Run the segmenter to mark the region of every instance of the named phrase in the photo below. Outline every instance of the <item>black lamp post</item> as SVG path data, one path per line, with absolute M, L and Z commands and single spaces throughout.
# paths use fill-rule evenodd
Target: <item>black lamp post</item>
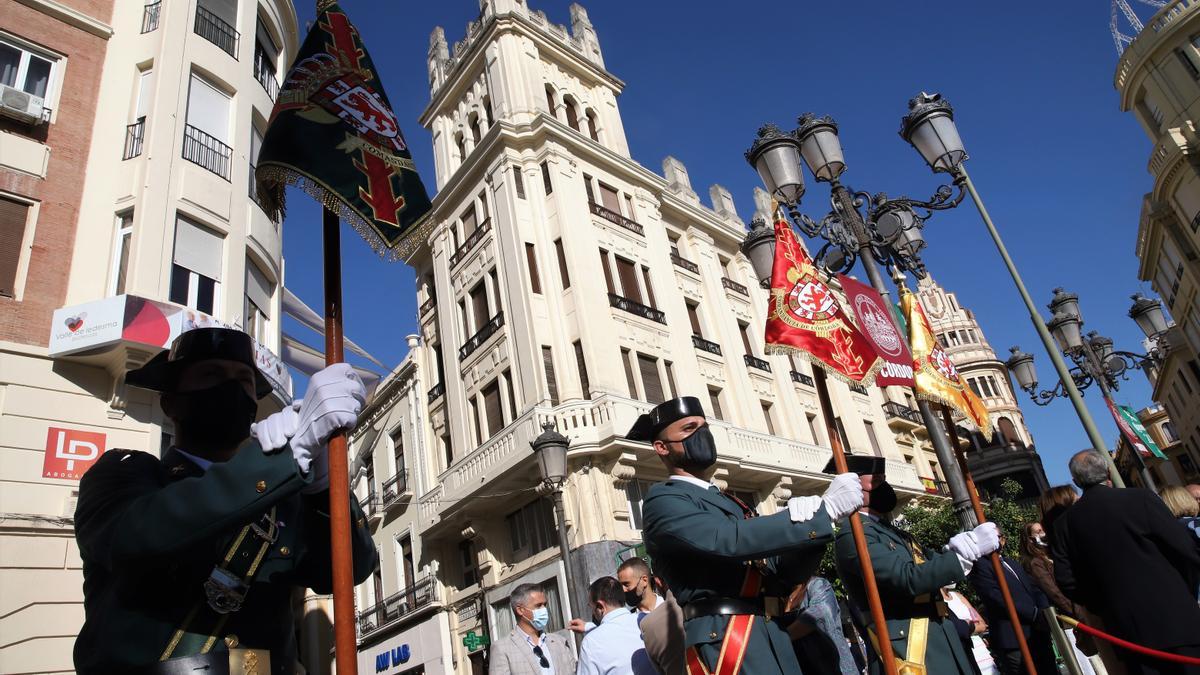
M 1127 372 L 1130 368 L 1147 369 L 1159 363 L 1162 338 L 1167 328 L 1167 322 L 1160 302 L 1137 295 L 1133 296 L 1134 304 L 1129 313 L 1150 340 L 1156 344 L 1150 354 L 1142 354 L 1114 349 L 1112 340 L 1093 331 L 1084 335 L 1082 331 L 1083 324 L 1077 295 L 1057 287 L 1048 307 L 1054 315 L 1047 325 L 1060 350 L 1071 359 L 1073 366 L 1069 370 L 1071 383 L 1080 393 L 1095 383 L 1106 398 L 1111 398 L 1111 391 L 1119 389 L 1120 381 L 1128 379 Z M 1052 389 L 1039 391 L 1034 357 L 1013 346 L 1007 364 L 1021 389 L 1027 392 L 1036 404 L 1044 406 L 1059 397 L 1066 397 L 1067 383 L 1061 379 Z M 1134 462 L 1147 487 L 1154 489 L 1155 485 L 1139 453 L 1133 450 Z
M 542 423 L 543 433 L 529 443 L 537 459 L 543 486 L 552 492 L 556 516 L 560 553 L 563 560 L 567 591 L 566 595 L 570 617 L 576 617 L 574 597 L 575 587 L 573 566 L 570 554 L 563 499 L 563 486 L 568 475 L 567 454 L 570 440 L 556 431 L 556 423 L 549 419 Z
M 761 127 L 745 158 L 758 173 L 770 194 L 785 207 L 790 222 L 810 237 L 818 237 L 825 242 L 814 258 L 817 265 L 830 274 L 849 272 L 860 257 L 873 288 L 886 300 L 891 296 L 878 267 L 881 263 L 898 274 L 902 269 L 922 279 L 927 273 L 919 252 L 926 246 L 921 231 L 933 211 L 956 207 L 965 195 L 960 185 L 957 196 L 949 185 L 940 186 L 932 197 L 926 201 L 855 191 L 839 180 L 846 168 L 836 122 L 830 117 L 819 117 L 807 112 L 798 119 L 798 128 L 787 134 L 771 123 Z M 946 478 L 956 512 L 965 527 L 974 527 L 970 496 L 944 429 L 927 401 L 918 398 L 918 408 Z M 774 231 L 765 221 L 754 220 L 742 246 L 764 288 L 769 288 L 775 248 Z M 801 213 L 798 207 L 805 190 L 801 163 L 806 164 L 816 180 L 831 185 L 831 210 L 818 222 Z

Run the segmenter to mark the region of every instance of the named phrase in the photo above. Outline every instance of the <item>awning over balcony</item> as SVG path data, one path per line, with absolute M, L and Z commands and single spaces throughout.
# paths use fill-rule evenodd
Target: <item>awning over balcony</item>
M 202 312 L 170 303 L 128 295 L 121 295 L 58 309 L 53 316 L 49 350 L 51 358 L 106 368 L 115 378 L 123 375 L 126 370 L 139 366 L 170 345 L 174 339 L 187 330 L 205 327 L 232 327 Z M 256 357 L 258 368 L 272 385 L 275 394 L 282 402 L 290 402 L 292 397 L 291 375 L 282 360 L 267 348 L 256 342 Z

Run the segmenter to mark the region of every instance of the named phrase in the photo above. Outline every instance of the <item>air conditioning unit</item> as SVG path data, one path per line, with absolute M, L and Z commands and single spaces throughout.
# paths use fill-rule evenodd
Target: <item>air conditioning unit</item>
M 44 107 L 44 99 L 16 88 L 5 85 L 0 85 L 0 114 L 12 118 L 35 125 L 48 121 L 50 110 Z

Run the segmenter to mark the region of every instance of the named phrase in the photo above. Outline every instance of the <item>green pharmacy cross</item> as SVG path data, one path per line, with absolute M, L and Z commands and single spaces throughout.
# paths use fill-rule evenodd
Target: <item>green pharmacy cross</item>
M 473 652 L 489 645 L 490 641 L 486 634 L 478 635 L 473 631 L 468 631 L 462 641 L 469 652 Z

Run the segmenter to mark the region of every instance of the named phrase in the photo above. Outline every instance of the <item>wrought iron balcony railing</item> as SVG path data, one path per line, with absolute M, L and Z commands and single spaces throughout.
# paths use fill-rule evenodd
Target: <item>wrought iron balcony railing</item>
M 214 137 L 191 125 L 185 125 L 184 139 L 182 153 L 183 158 L 196 164 L 221 177 L 228 181 L 230 177 L 230 166 L 232 155 L 232 148 Z
M 365 514 L 372 517 L 377 511 L 380 503 L 375 492 L 372 489 L 364 498 L 360 500 L 360 506 Z
M 402 469 L 393 476 L 383 483 L 382 488 L 383 493 L 382 504 L 385 509 L 389 507 L 408 491 L 407 482 L 407 471 Z
M 665 325 L 666 323 L 665 314 L 661 311 L 615 294 L 609 293 L 610 306 L 621 310 Z
M 423 317 L 435 308 L 436 304 L 436 297 L 431 297 L 424 302 L 423 302 L 419 309 L 419 316 Z
M 852 382 L 848 384 L 849 389 L 854 392 L 865 396 L 869 395 L 867 388 L 859 384 Z
M 256 79 L 263 88 L 272 102 L 276 100 L 279 88 L 279 83 L 273 66 L 267 53 L 256 47 L 254 63 L 254 74 Z
M 124 150 L 122 159 L 127 160 L 139 156 L 142 152 L 144 137 L 146 116 L 141 116 L 134 123 L 127 125 L 126 130 Z
M 948 497 L 951 496 L 948 488 L 948 484 L 944 481 L 932 478 L 920 477 L 919 479 L 926 492 L 930 494 Z
M 701 350 L 719 356 L 723 354 L 720 346 L 718 343 L 710 341 L 698 335 L 694 334 L 692 336 L 692 340 L 694 347 Z
M 768 372 L 771 372 L 771 367 L 768 361 L 749 354 L 744 354 L 744 363 L 749 367 Z
M 436 599 L 434 577 L 427 576 L 401 591 L 365 608 L 358 613 L 357 621 L 360 637 L 364 637 L 425 607 L 432 605 Z
M 484 220 L 451 255 L 449 259 L 449 266 L 453 268 L 476 246 L 483 237 L 491 228 L 490 218 Z
M 427 397 L 428 403 L 431 404 L 435 401 L 443 396 L 445 392 L 445 387 L 444 382 L 439 382 L 432 387 L 428 392 Z
M 722 286 L 729 290 L 749 298 L 749 291 L 747 287 L 726 277 L 722 277 Z
M 162 4 L 161 0 L 160 1 L 145 5 L 143 13 L 143 19 L 141 31 L 142 34 L 152 32 L 158 28 Z
M 240 34 L 234 27 L 201 5 L 198 4 L 194 26 L 194 32 L 222 49 L 236 60 Z
M 459 350 L 459 357 L 460 361 L 464 360 L 482 345 L 485 341 L 499 330 L 504 324 L 504 317 L 503 312 L 499 312 L 493 317 L 461 346 Z
M 589 202 L 589 206 L 591 213 L 641 236 L 644 236 L 644 229 L 642 225 L 620 214 L 594 202 Z
M 799 371 L 791 370 L 790 374 L 792 381 L 801 384 L 812 387 L 815 386 L 815 380 L 810 376 Z
M 699 274 L 699 268 L 697 264 L 684 258 L 677 253 L 671 253 L 670 258 L 674 265 L 689 271 L 695 274 Z
M 886 416 L 889 418 L 894 418 L 903 419 L 916 424 L 922 424 L 922 420 L 919 412 L 908 406 L 894 401 L 889 401 L 882 406 Z

